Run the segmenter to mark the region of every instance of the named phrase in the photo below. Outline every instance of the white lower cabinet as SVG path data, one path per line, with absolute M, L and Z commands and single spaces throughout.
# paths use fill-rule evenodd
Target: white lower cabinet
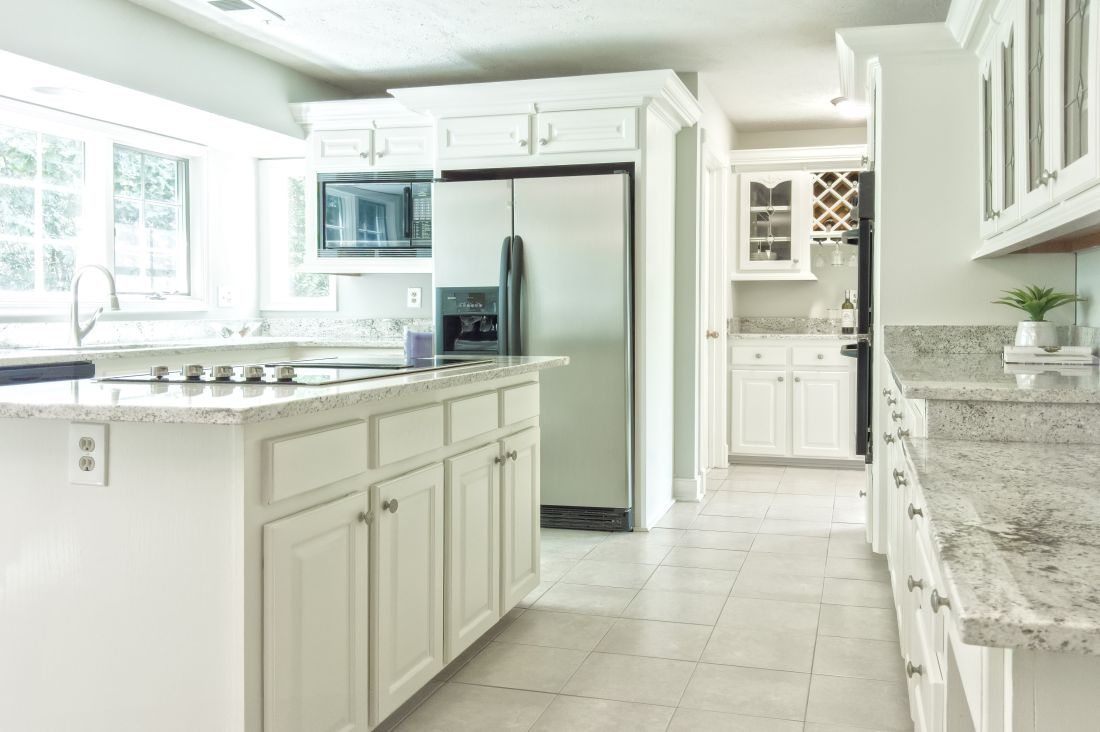
M 503 456 L 502 515 L 501 594 L 504 612 L 513 607 L 539 585 L 540 576 L 540 430 L 533 427 L 508 437 L 499 442 Z
M 501 503 L 500 489 L 501 459 L 499 445 L 494 443 L 446 460 L 446 490 L 445 625 L 445 660 L 450 662 L 495 624 L 501 615 L 500 605 Z
M 852 439 L 851 416 L 852 409 L 851 378 L 849 371 L 803 371 L 793 371 L 792 455 L 803 457 L 842 458 L 850 456 Z
M 781 456 L 787 454 L 788 412 L 786 370 L 733 370 L 731 374 L 730 394 L 733 407 L 731 411 L 731 434 L 730 453 L 743 454 Z
M 444 666 L 443 615 L 443 566 L 444 470 L 442 464 L 437 463 L 397 478 L 377 484 L 372 489 L 375 518 L 376 549 L 372 566 L 371 642 L 374 649 L 371 673 L 373 681 L 373 724 L 380 722 L 436 675 Z
M 264 558 L 264 729 L 268 732 L 313 732 L 320 730 L 363 732 L 368 729 L 368 639 L 369 527 L 367 521 L 371 505 L 368 492 L 360 492 L 263 526 Z

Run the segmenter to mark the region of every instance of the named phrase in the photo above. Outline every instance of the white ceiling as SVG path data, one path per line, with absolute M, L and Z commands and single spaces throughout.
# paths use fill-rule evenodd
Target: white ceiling
M 222 12 L 202 0 L 131 0 L 183 23 L 366 97 L 396 87 L 670 68 L 680 71 L 699 71 L 736 127 L 744 131 L 850 126 L 828 103 L 839 91 L 834 39 L 835 28 L 944 20 L 950 0 L 603 0 L 259 0 L 287 20 L 268 24 L 237 20 L 262 15 L 260 11 Z

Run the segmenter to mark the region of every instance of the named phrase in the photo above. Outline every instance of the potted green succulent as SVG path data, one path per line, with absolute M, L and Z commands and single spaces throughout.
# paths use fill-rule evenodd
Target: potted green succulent
M 1056 325 L 1045 320 L 1045 314 L 1058 307 L 1083 300 L 1074 294 L 1055 292 L 1053 288 L 1046 288 L 1033 285 L 1004 291 L 1004 296 L 991 302 L 998 304 L 1003 304 L 1024 311 L 1029 316 L 1027 320 L 1019 322 L 1016 333 L 1015 346 L 1055 347 L 1059 345 Z

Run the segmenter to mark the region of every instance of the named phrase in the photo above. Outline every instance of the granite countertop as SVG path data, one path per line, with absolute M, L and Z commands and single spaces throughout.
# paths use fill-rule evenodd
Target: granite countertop
M 0 418 L 34 418 L 76 420 L 220 424 L 239 424 L 272 420 L 504 378 L 567 365 L 569 357 L 499 357 L 489 364 L 385 377 L 324 387 L 299 385 L 208 385 L 99 382 L 90 380 L 54 382 L 0 387 Z M 304 345 L 304 341 L 294 340 L 293 345 Z
M 964 642 L 977 645 L 1100 655 L 1100 466 L 1100 454 L 1092 446 L 1033 443 L 978 442 L 907 438 L 904 442 L 927 506 L 925 516 L 943 573 L 952 613 Z
M 735 341 L 744 340 L 749 341 L 772 340 L 826 340 L 849 341 L 854 342 L 855 336 L 835 333 L 820 333 L 816 334 L 808 333 L 737 333 L 726 336 L 729 341 Z
M 887 353 L 887 360 L 903 395 L 908 398 L 946 400 L 1033 402 L 1050 403 L 1100 403 L 1100 367 L 1004 364 L 1000 354 L 972 354 L 932 355 Z

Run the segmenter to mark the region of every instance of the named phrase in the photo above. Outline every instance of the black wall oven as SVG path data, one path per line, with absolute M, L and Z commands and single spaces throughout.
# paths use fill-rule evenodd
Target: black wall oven
M 432 240 L 431 170 L 408 172 L 318 173 L 318 257 L 323 258 L 364 257 L 430 257 Z

